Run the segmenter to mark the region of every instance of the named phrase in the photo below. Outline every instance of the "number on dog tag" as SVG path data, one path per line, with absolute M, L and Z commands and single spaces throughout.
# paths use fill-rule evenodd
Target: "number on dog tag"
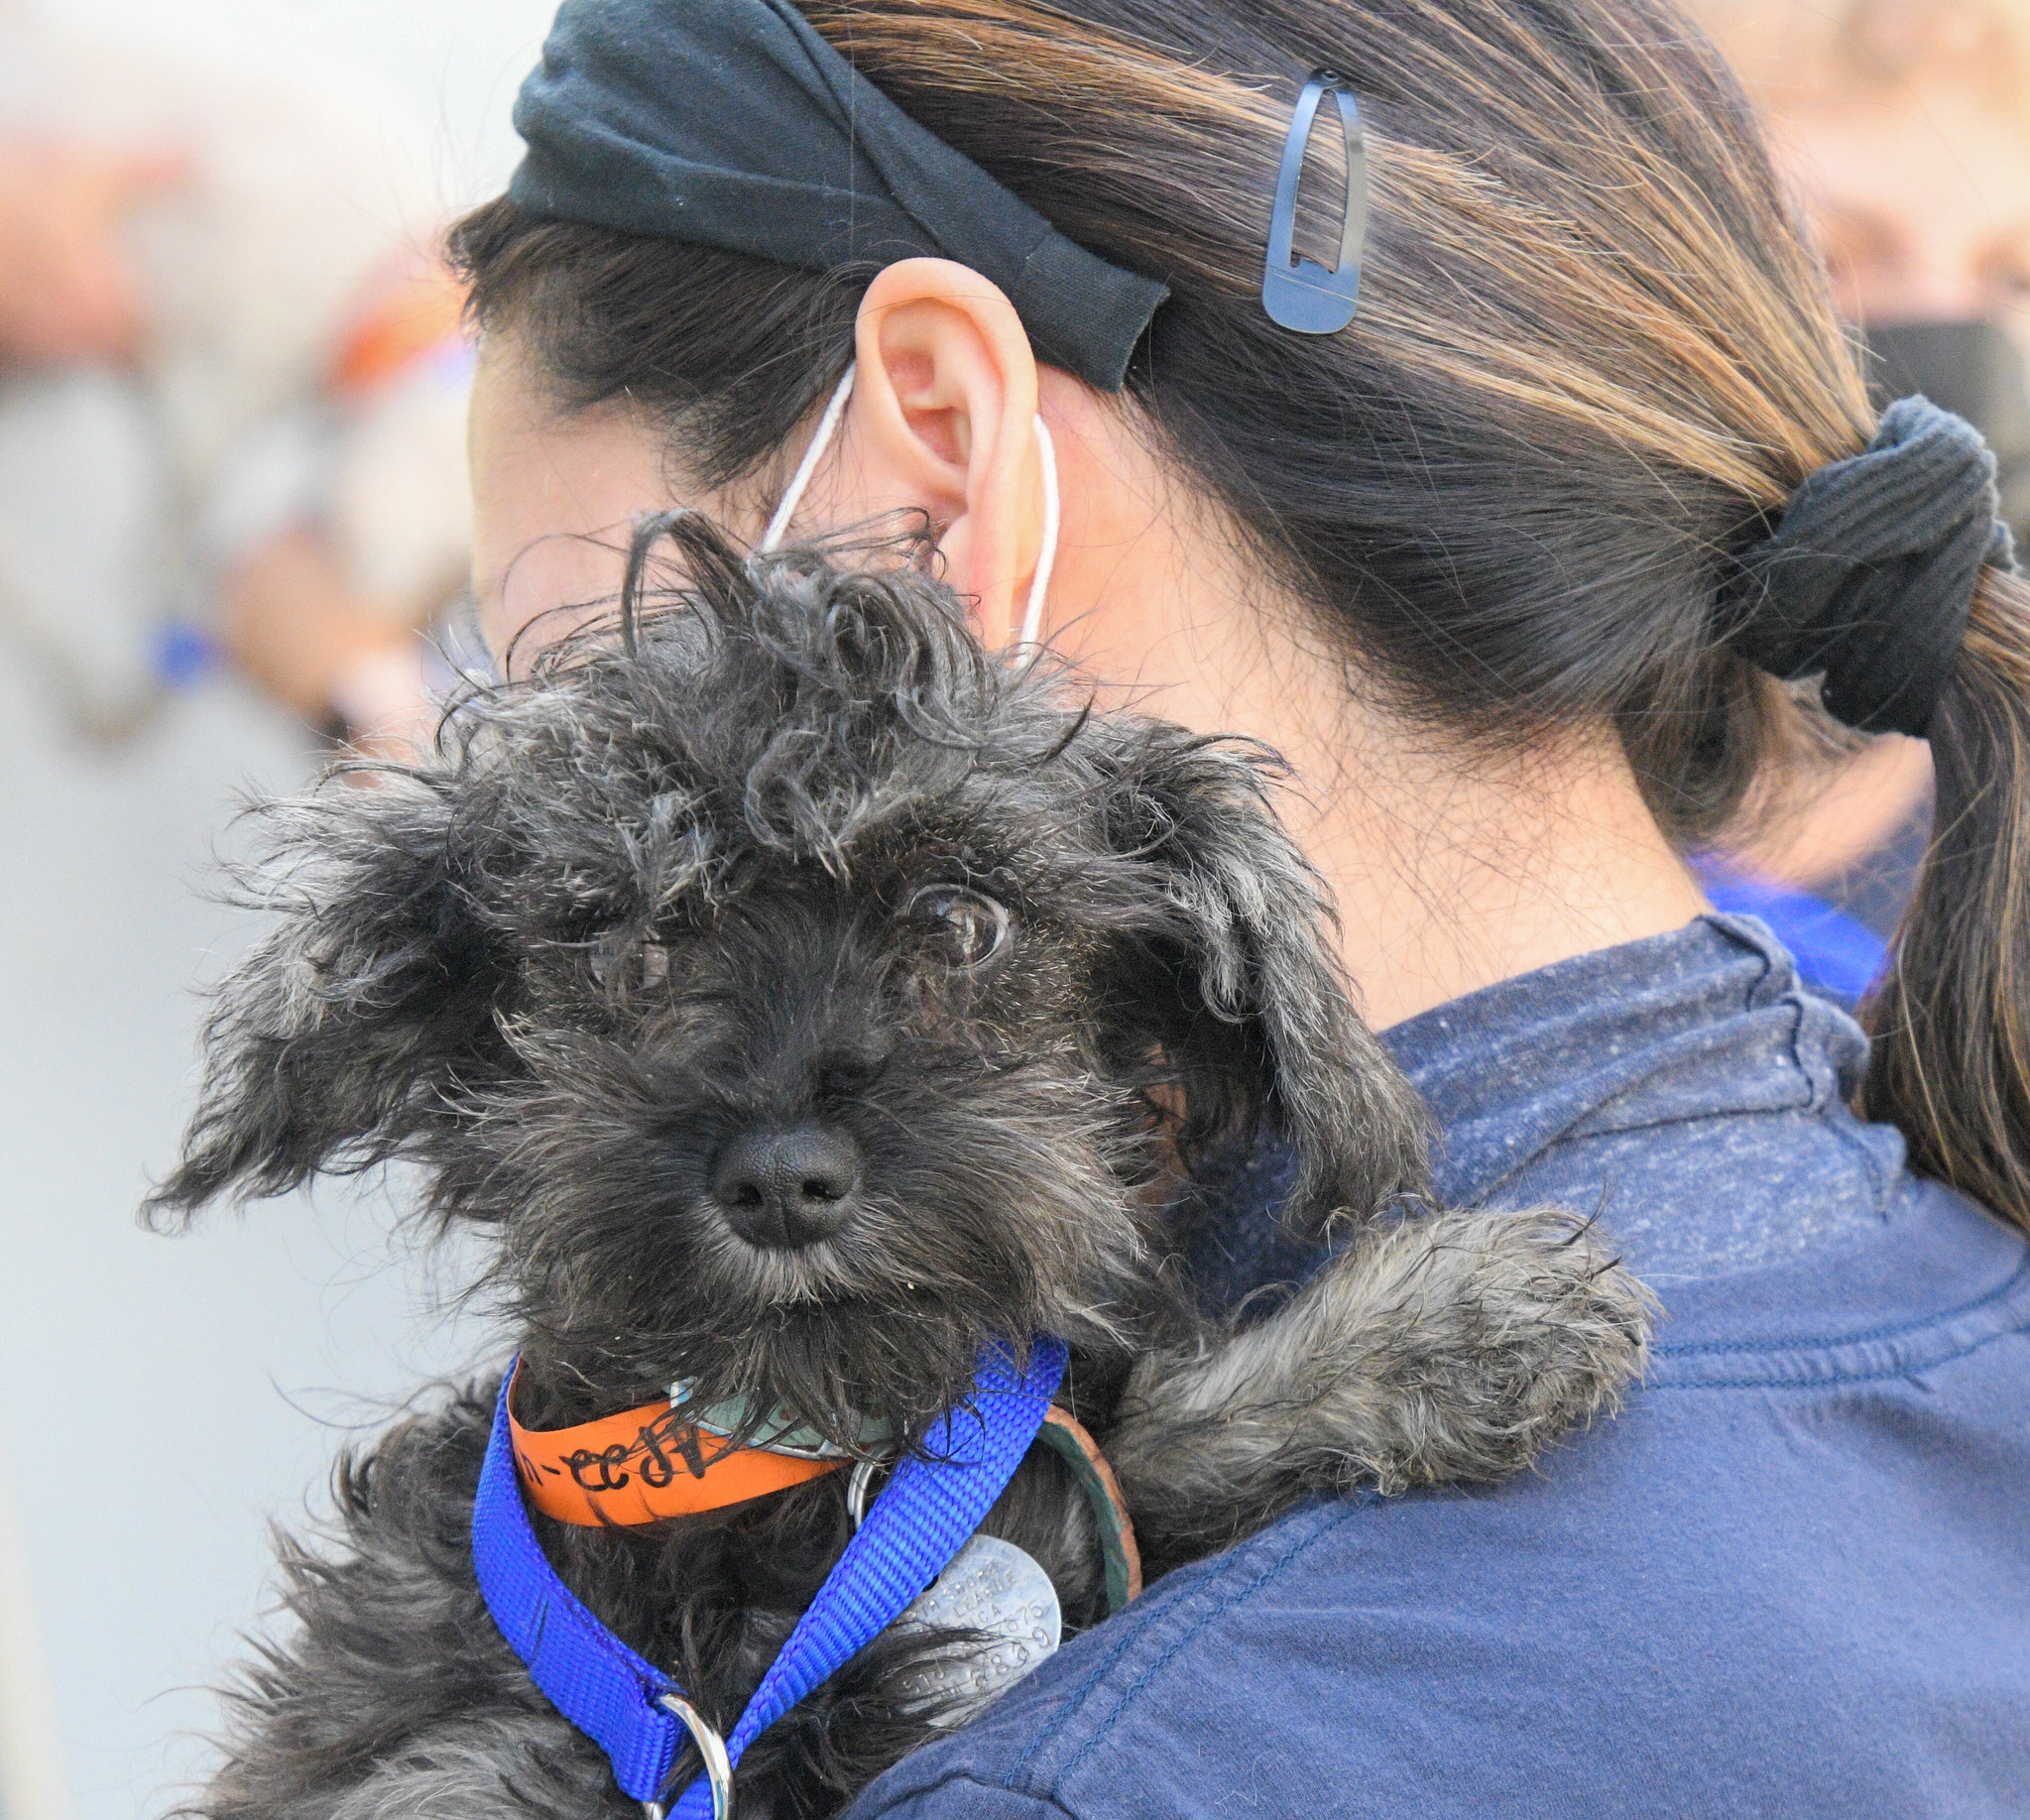
M 940 1575 L 900 1616 L 896 1623 L 935 1629 L 964 1629 L 989 1634 L 990 1641 L 955 1649 L 915 1670 L 905 1684 L 906 1693 L 916 1699 L 943 1699 L 953 1703 L 932 1722 L 945 1727 L 963 1723 L 1058 1648 L 1062 1630 L 1061 1607 L 1053 1585 L 1038 1563 L 1017 1546 L 996 1537 L 975 1534 Z

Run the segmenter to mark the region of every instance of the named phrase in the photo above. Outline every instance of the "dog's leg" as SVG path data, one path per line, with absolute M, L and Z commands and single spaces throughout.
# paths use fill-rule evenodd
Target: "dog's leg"
M 1151 1563 L 1160 1569 L 1248 1534 L 1306 1497 L 1372 1486 L 1385 1492 L 1443 1482 L 1493 1482 L 1522 1469 L 1564 1431 L 1617 1405 L 1621 1392 L 1640 1374 L 1654 1301 L 1591 1225 L 1552 1209 L 1514 1213 L 1440 1213 L 1363 1235 L 1270 1319 L 1184 1350 L 1153 1353 L 1137 1364 L 1107 1446 Z

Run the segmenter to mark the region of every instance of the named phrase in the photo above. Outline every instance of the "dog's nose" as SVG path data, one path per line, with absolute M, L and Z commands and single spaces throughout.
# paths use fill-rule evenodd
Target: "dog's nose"
M 789 1248 L 806 1246 L 835 1234 L 853 1214 L 861 1176 L 861 1153 L 851 1137 L 837 1128 L 809 1125 L 785 1131 L 749 1133 L 728 1146 L 719 1158 L 712 1176 L 712 1192 L 722 1214 L 736 1233 L 756 1245 Z

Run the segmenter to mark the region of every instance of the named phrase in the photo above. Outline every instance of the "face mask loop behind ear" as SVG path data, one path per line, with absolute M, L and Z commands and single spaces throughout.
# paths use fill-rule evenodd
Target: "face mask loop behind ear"
M 780 499 L 758 546 L 761 553 L 771 553 L 778 547 L 822 457 L 834 436 L 853 392 L 857 374 L 857 362 L 848 365 L 829 400 L 812 438 Z
M 1019 630 L 1009 654 L 1015 657 L 1036 647 L 1041 637 L 1043 616 L 1061 532 L 1061 500 L 1054 440 L 1039 413 L 1032 419 L 1044 491 L 1043 539 Z M 827 404 L 812 438 L 781 497 L 757 547 L 762 554 L 778 549 L 818 466 L 835 435 L 853 392 L 857 374 L 857 363 L 849 364 Z

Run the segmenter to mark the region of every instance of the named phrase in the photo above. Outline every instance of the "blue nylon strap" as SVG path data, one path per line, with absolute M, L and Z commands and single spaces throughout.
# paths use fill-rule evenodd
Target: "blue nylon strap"
M 935 1423 L 926 1435 L 922 1455 L 906 1457 L 896 1469 L 765 1677 L 726 1745 L 736 1765 L 747 1745 L 887 1628 L 938 1575 L 978 1527 L 1036 1436 L 1066 1365 L 1066 1348 L 1055 1339 L 1038 1339 L 1030 1347 L 1027 1371 L 1018 1375 L 1007 1353 L 995 1348 L 982 1356 L 972 1402 Z M 672 1820 L 711 1820 L 710 1790 L 701 1775 L 671 1811 Z
M 563 1716 L 602 1747 L 623 1791 L 638 1801 L 656 1800 L 687 1736 L 680 1721 L 654 1702 L 676 1683 L 615 1637 L 571 1592 L 544 1557 L 525 1507 L 514 1464 L 508 1400 L 516 1370 L 512 1361 L 503 1382 L 474 1508 L 472 1549 L 476 1576 L 495 1625 L 526 1665 L 536 1684 Z
M 982 1354 L 973 1399 L 928 1430 L 921 1451 L 903 1459 L 772 1665 L 726 1743 L 734 1764 L 753 1741 L 882 1632 L 934 1580 L 978 1526 L 1031 1445 L 1066 1367 L 1066 1350 L 1057 1339 L 1034 1340 L 1023 1370 L 999 1346 Z M 502 1634 L 556 1709 L 603 1748 L 622 1790 L 638 1801 L 657 1801 L 686 1736 L 680 1722 L 655 1702 L 677 1684 L 615 1638 L 563 1584 L 540 1550 L 515 1478 L 507 1400 L 512 1364 L 503 1385 L 474 1511 L 473 1558 L 483 1596 Z M 670 1810 L 672 1820 L 710 1820 L 709 1785 L 699 1776 Z

